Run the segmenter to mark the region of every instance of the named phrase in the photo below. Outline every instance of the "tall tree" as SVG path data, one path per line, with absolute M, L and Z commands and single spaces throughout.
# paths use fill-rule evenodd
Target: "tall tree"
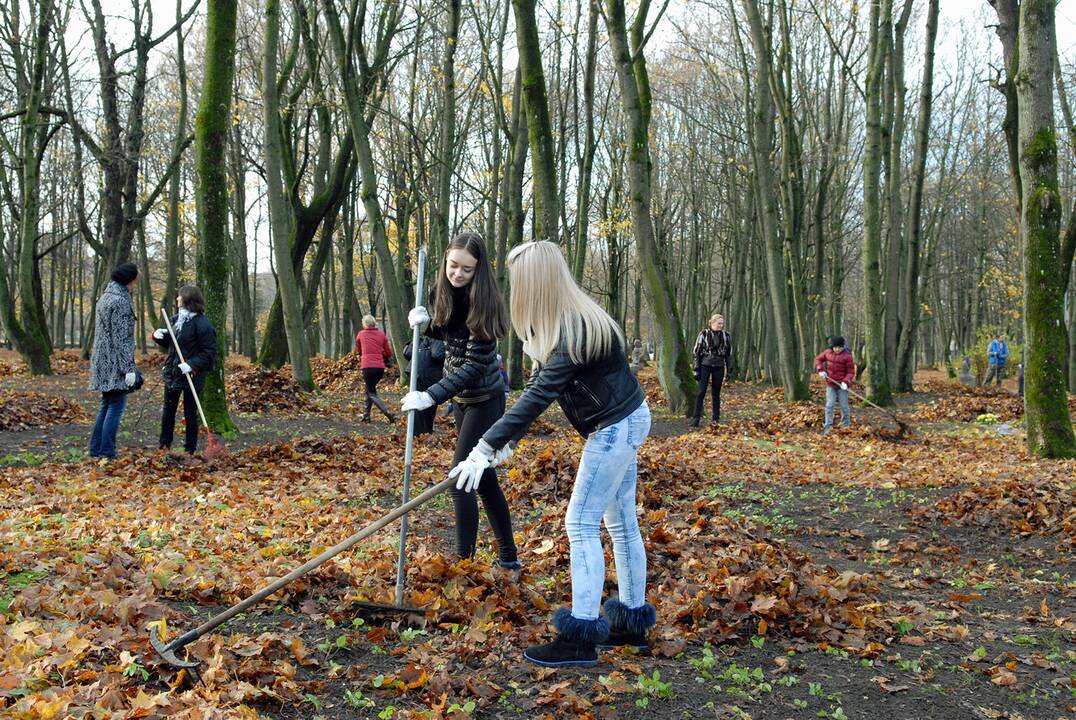
M 1058 184 L 1057 143 L 1054 115 L 1053 77 L 1056 40 L 1054 0 L 1023 0 L 1019 12 L 1016 88 L 1018 115 L 1018 149 L 1020 182 L 1022 192 L 1020 231 L 1024 260 L 1025 416 L 1029 451 L 1044 457 L 1076 457 L 1076 444 L 1065 389 L 1065 369 L 1067 341 L 1063 313 L 1064 289 L 1060 236 L 1062 205 Z
M 228 412 L 225 390 L 225 361 L 228 351 L 227 332 L 229 282 L 229 216 L 227 158 L 228 137 L 232 118 L 231 109 L 235 63 L 237 0 L 207 0 L 207 11 L 203 85 L 195 125 L 195 163 L 197 171 L 196 200 L 199 243 L 196 261 L 197 281 L 206 301 L 206 314 L 217 331 L 218 359 L 205 384 L 201 399 L 208 423 L 221 433 L 235 430 Z
M 915 367 L 915 350 L 918 338 L 921 309 L 919 300 L 920 272 L 920 251 L 922 231 L 923 197 L 929 136 L 932 115 L 935 44 L 938 26 L 939 0 L 928 0 L 922 74 L 920 86 L 918 114 L 915 136 L 915 149 L 912 167 L 912 182 L 909 195 L 908 210 L 908 235 L 905 250 L 901 307 L 904 312 L 897 355 L 896 390 L 901 391 L 911 391 Z
M 624 116 L 628 149 L 627 165 L 632 221 L 636 243 L 637 262 L 646 284 L 651 308 L 656 318 L 655 331 L 658 346 L 657 361 L 658 375 L 671 409 L 675 412 L 689 413 L 688 399 L 693 397 L 697 388 L 673 286 L 670 281 L 656 237 L 651 210 L 652 189 L 649 139 L 652 99 L 644 49 L 650 35 L 645 31 L 650 0 L 642 0 L 628 34 L 624 0 L 606 0 L 606 21 Z
M 773 160 L 776 112 L 771 86 L 772 69 L 770 65 L 772 50 L 768 27 L 764 26 L 757 0 L 744 0 L 752 44 L 755 51 L 755 87 L 752 121 L 752 159 L 756 179 L 754 190 L 759 201 L 760 221 L 763 237 L 764 254 L 773 330 L 772 336 L 776 343 L 777 359 L 776 372 L 788 400 L 806 399 L 807 389 L 799 359 L 794 306 L 790 293 L 789 273 L 780 235 Z
M 527 119 L 530 153 L 532 162 L 535 211 L 535 238 L 541 240 L 558 242 L 559 198 L 557 191 L 552 128 L 536 13 L 536 0 L 512 0 L 515 15 L 523 98 Z
M 38 257 L 41 187 L 41 163 L 48 143 L 53 134 L 42 112 L 50 35 L 55 22 L 55 10 L 50 0 L 41 0 L 37 8 L 37 22 L 33 32 L 31 65 L 17 70 L 23 85 L 20 89 L 25 100 L 21 109 L 20 147 L 17 160 L 21 165 L 21 200 L 19 215 L 17 284 L 19 299 L 17 312 L 6 274 L 0 271 L 0 317 L 5 331 L 34 375 L 48 375 L 52 373 L 50 361 L 51 347 L 40 292 Z
M 262 77 L 263 115 L 265 138 L 265 167 L 268 201 L 275 240 L 273 249 L 277 275 L 277 285 L 285 331 L 286 344 L 292 361 L 293 377 L 304 390 L 314 390 L 310 361 L 309 345 L 302 313 L 302 297 L 295 270 L 289 241 L 294 231 L 294 219 L 289 209 L 283 182 L 284 161 L 283 152 L 283 131 L 280 112 L 280 91 L 277 58 L 279 50 L 280 0 L 267 0 L 265 7 L 265 21 Z
M 886 365 L 883 286 L 881 259 L 882 215 L 880 181 L 882 158 L 882 98 L 884 91 L 884 73 L 888 43 L 892 22 L 892 0 L 871 0 L 870 5 L 865 93 L 866 97 L 866 121 L 863 169 L 863 254 L 866 355 L 868 374 L 868 397 L 877 404 L 884 405 L 892 402 L 888 373 Z

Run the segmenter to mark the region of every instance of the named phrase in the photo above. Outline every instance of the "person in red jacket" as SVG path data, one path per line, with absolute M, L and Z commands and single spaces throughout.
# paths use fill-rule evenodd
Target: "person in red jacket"
M 851 416 L 848 395 L 848 385 L 856 376 L 856 367 L 852 354 L 845 346 L 845 339 L 841 336 L 833 336 L 829 342 L 829 347 L 815 358 L 815 367 L 819 374 L 826 382 L 826 401 L 823 434 L 828 434 L 833 423 L 835 403 L 839 400 L 842 414 L 842 427 L 850 427 Z
M 376 319 L 371 315 L 366 315 L 362 318 L 363 328 L 355 337 L 355 352 L 361 355 L 361 369 L 365 386 L 365 410 L 361 420 L 369 423 L 372 406 L 376 405 L 386 416 L 391 423 L 395 420 L 395 416 L 377 394 L 377 386 L 384 374 L 387 362 L 392 356 L 391 345 L 386 335 L 376 327 Z

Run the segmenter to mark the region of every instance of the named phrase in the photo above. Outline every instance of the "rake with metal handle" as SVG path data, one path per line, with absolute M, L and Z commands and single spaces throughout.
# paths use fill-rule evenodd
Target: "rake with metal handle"
M 150 643 L 162 659 L 172 667 L 193 669 L 201 663 L 195 660 L 182 660 L 175 653 L 279 590 L 305 575 L 407 513 L 425 503 L 454 484 L 456 480 L 449 478 L 430 488 L 418 496 L 406 502 L 351 536 L 313 558 L 291 572 L 238 603 L 214 616 L 195 628 L 167 643 L 160 635 L 160 626 L 154 623 L 150 628 Z
M 204 428 L 208 438 L 205 456 L 211 459 L 228 453 L 226 446 L 218 442 L 211 432 L 192 379 L 189 373 L 183 373 L 188 383 Z M 186 363 L 181 350 L 175 333 L 171 325 L 167 310 L 162 307 L 161 311 L 180 363 Z
M 415 433 L 416 411 L 408 411 L 402 493 L 402 502 L 406 504 L 409 498 Z M 402 607 L 405 588 L 405 557 L 408 528 L 408 519 L 406 514 L 401 521 L 395 594 L 396 607 Z M 420 368 L 421 353 L 419 351 L 421 328 L 417 325 L 412 332 L 412 346 L 409 391 L 417 390 Z M 422 304 L 426 256 L 426 249 L 422 248 L 418 249 L 415 294 L 415 306 Z

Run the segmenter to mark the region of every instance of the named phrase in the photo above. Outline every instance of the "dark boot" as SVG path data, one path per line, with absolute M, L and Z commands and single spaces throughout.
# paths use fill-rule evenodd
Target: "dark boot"
M 656 622 L 656 609 L 652 604 L 646 603 L 637 608 L 629 608 L 617 599 L 610 599 L 605 604 L 605 617 L 608 622 L 610 630 L 607 641 L 598 645 L 599 649 L 609 649 L 622 646 L 631 646 L 642 652 L 648 651 L 650 647 L 646 636 L 647 632 Z
M 377 394 L 372 397 L 372 402 L 377 406 L 390 422 L 395 422 L 396 417 L 388 408 L 386 404 Z
M 597 665 L 597 649 L 598 643 L 606 641 L 609 633 L 609 627 L 605 618 L 590 620 L 576 619 L 567 608 L 560 608 L 554 614 L 553 623 L 558 632 L 556 639 L 550 643 L 528 647 L 524 654 L 525 659 L 539 665 L 555 667 L 574 665 Z
M 365 399 L 364 412 L 361 418 L 362 422 L 370 422 L 371 418 L 370 415 L 372 407 L 373 402 L 370 396 L 368 394 Z

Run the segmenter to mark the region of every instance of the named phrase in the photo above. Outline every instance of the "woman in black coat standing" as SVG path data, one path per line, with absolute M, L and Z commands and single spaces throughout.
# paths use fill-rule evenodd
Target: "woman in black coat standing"
M 190 377 L 197 392 L 203 391 L 206 378 L 213 367 L 217 351 L 217 340 L 214 328 L 204 313 L 204 300 L 199 288 L 188 285 L 180 288 L 176 300 L 180 311 L 170 320 L 185 362 L 181 362 L 167 329 L 154 330 L 153 338 L 157 344 L 168 351 L 168 356 L 162 367 L 164 383 L 164 400 L 159 441 L 159 448 L 170 449 L 173 441 L 175 418 L 181 396 L 183 400 L 186 430 L 184 448 L 191 455 L 197 450 L 199 421 L 196 403 L 186 376 Z
M 693 351 L 696 373 L 699 384 L 691 426 L 699 427 L 707 386 L 711 385 L 712 415 L 712 422 L 716 423 L 720 422 L 721 400 L 720 395 L 723 382 L 727 375 L 731 375 L 733 370 L 733 352 L 731 336 L 724 328 L 725 321 L 723 315 L 715 314 L 710 319 L 707 327 L 699 333 Z

